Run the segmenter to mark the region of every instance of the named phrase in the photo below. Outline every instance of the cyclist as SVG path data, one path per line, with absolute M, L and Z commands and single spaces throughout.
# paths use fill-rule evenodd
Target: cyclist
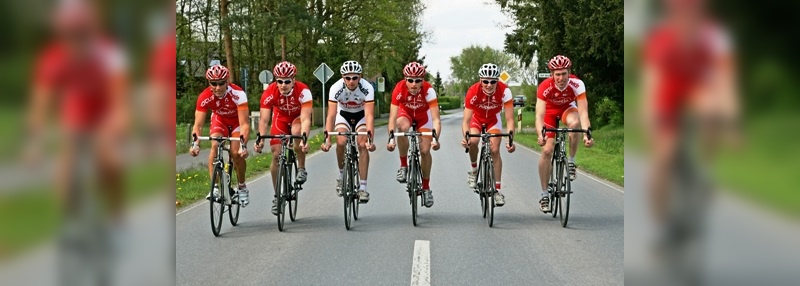
M 249 134 L 249 130 L 247 97 L 244 91 L 238 86 L 229 82 L 229 70 L 221 65 L 214 65 L 207 70 L 206 75 L 209 85 L 198 97 L 195 114 L 195 120 L 192 132 L 200 136 L 208 110 L 214 111 L 211 116 L 210 136 L 215 137 L 219 136 L 234 137 L 244 136 L 246 142 L 231 141 L 231 154 L 238 179 L 239 201 L 243 208 L 249 204 L 249 191 L 246 186 L 245 179 L 246 163 L 245 159 L 248 155 L 246 149 L 240 148 L 240 143 L 246 143 Z M 211 141 L 212 146 L 210 150 L 208 161 L 209 177 L 213 176 L 213 161 L 216 156 L 217 141 Z M 200 151 L 199 144 L 195 144 L 190 150 L 191 156 L 198 156 Z M 214 186 L 214 196 L 218 193 L 217 186 Z M 231 127 L 232 132 L 228 134 Z
M 480 80 L 469 88 L 465 97 L 465 106 L 462 123 L 462 133 L 480 134 L 482 125 L 485 124 L 489 133 L 502 133 L 502 127 L 500 115 L 501 111 L 505 112 L 506 125 L 509 132 L 514 132 L 513 99 L 511 91 L 504 83 L 498 81 L 500 71 L 496 64 L 488 63 L 481 66 L 478 72 Z M 505 204 L 504 195 L 500 192 L 501 188 L 502 160 L 500 154 L 501 137 L 492 137 L 490 150 L 493 158 L 494 175 L 496 179 L 495 186 L 496 192 L 494 197 L 496 206 L 500 207 Z M 463 147 L 468 148 L 471 165 L 471 170 L 468 174 L 468 185 L 472 188 L 476 188 L 476 182 L 478 158 L 478 137 L 473 137 L 468 140 L 462 139 L 461 143 Z M 515 145 L 507 145 L 506 146 L 509 153 L 514 153 Z
M 551 72 L 551 77 L 546 79 L 539 85 L 537 93 L 536 114 L 535 124 L 536 130 L 541 130 L 544 125 L 550 128 L 558 128 L 557 116 L 570 128 L 590 129 L 590 123 L 584 82 L 571 73 L 570 75 L 571 61 L 563 55 L 557 55 L 548 62 L 548 67 Z M 548 183 L 552 170 L 551 162 L 554 150 L 555 132 L 546 132 L 546 138 L 541 138 L 541 133 L 537 131 L 538 136 L 537 143 L 543 148 L 539 163 L 539 174 L 542 190 L 540 202 L 540 209 L 544 212 L 550 212 Z M 568 175 L 570 180 L 574 180 L 576 176 L 575 158 L 578 145 L 578 133 L 569 133 Z M 589 139 L 584 132 L 583 139 L 585 147 L 591 147 L 594 139 Z
M 347 132 L 353 130 L 360 132 L 366 131 L 374 134 L 373 114 L 374 110 L 374 91 L 372 85 L 366 80 L 362 78 L 362 66 L 356 61 L 345 61 L 340 69 L 341 78 L 332 85 L 330 90 L 328 112 L 326 122 L 326 131 Z M 363 136 L 359 136 L 357 140 L 359 153 L 359 162 L 360 182 L 358 195 L 361 202 L 366 204 L 369 200 L 369 194 L 367 190 L 367 180 L 369 161 L 369 155 L 367 150 L 374 151 L 376 147 Z M 341 181 L 343 172 L 346 138 L 338 135 L 336 151 L 339 173 L 337 180 L 337 193 L 341 197 Z M 330 143 L 328 138 L 320 148 L 325 152 L 330 149 Z
M 413 122 L 417 123 L 417 129 L 421 132 L 435 130 L 438 137 L 440 133 L 441 127 L 438 102 L 436 92 L 424 78 L 426 74 L 425 67 L 416 62 L 411 62 L 404 67 L 403 72 L 406 81 L 399 82 L 392 93 L 392 100 L 388 125 L 388 129 L 392 131 L 397 127 L 400 132 L 407 132 Z M 433 204 L 433 197 L 429 185 L 432 160 L 430 149 L 439 150 L 439 142 L 434 142 L 430 136 L 423 136 L 420 145 L 423 193 L 426 197 L 425 206 L 430 208 Z M 397 173 L 397 180 L 403 184 L 406 180 L 408 144 L 408 139 L 402 136 L 397 138 L 397 145 L 399 145 L 400 161 L 401 166 Z M 387 144 L 387 150 L 391 151 L 395 150 L 395 143 Z
M 260 134 L 265 134 L 271 120 L 270 134 L 274 135 L 283 134 L 299 135 L 304 133 L 309 134 L 313 106 L 311 93 L 309 87 L 305 84 L 295 80 L 297 70 L 295 65 L 286 60 L 275 65 L 273 72 L 275 79 L 262 94 L 260 105 L 260 118 L 258 128 Z M 294 149 L 297 156 L 298 171 L 296 181 L 302 184 L 307 180 L 307 173 L 305 167 L 305 154 L 308 150 L 307 146 L 298 139 L 294 141 Z M 275 194 L 277 196 L 277 175 L 281 149 L 280 139 L 271 139 L 269 143 L 273 152 L 271 167 L 270 166 Z M 272 214 L 278 215 L 277 201 L 273 198 Z M 264 142 L 262 141 L 254 147 L 257 152 L 261 152 Z

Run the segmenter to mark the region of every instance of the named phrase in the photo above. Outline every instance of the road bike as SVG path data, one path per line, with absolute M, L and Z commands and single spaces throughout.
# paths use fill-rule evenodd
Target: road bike
M 586 133 L 588 138 L 592 139 L 591 130 L 587 129 L 559 128 L 551 128 L 543 127 L 541 132 L 542 138 L 546 138 L 546 132 L 556 132 L 554 152 L 551 161 L 551 175 L 548 184 L 548 190 L 552 216 L 555 218 L 558 213 L 562 227 L 566 227 L 569 215 L 571 191 L 571 181 L 568 173 L 567 148 L 568 142 L 566 134 L 570 132 Z M 556 117 L 556 122 L 560 122 L 560 118 Z
M 494 196 L 497 191 L 495 188 L 494 167 L 490 148 L 491 144 L 490 138 L 495 137 L 508 137 L 509 141 L 508 145 L 513 145 L 513 131 L 509 133 L 486 133 L 486 125 L 482 123 L 481 134 L 470 134 L 468 130 L 465 134 L 465 140 L 469 141 L 470 137 L 479 137 L 481 147 L 479 157 L 478 170 L 476 176 L 476 188 L 473 190 L 478 194 L 481 201 L 482 214 L 487 220 L 490 227 L 492 227 L 493 223 L 495 203 Z M 466 148 L 465 152 L 469 152 L 469 148 Z
M 278 167 L 277 182 L 275 196 L 277 208 L 277 219 L 279 231 L 283 232 L 286 212 L 285 206 L 288 204 L 289 213 L 291 221 L 295 221 L 297 212 L 299 191 L 302 190 L 302 185 L 293 179 L 293 174 L 297 173 L 297 166 L 296 155 L 291 145 L 294 139 L 302 139 L 304 145 L 307 143 L 307 134 L 297 135 L 284 134 L 278 135 L 261 135 L 257 133 L 256 138 L 256 145 L 260 144 L 261 140 L 268 139 L 279 139 L 281 142 L 281 149 Z
M 344 172 L 342 175 L 340 194 L 342 195 L 344 202 L 344 210 L 345 226 L 348 231 L 351 226 L 351 219 L 358 220 L 358 212 L 360 203 L 358 193 L 360 178 L 358 166 L 359 165 L 356 136 L 367 136 L 370 143 L 372 143 L 372 133 L 367 131 L 355 132 L 350 131 L 344 132 L 326 132 L 324 133 L 326 143 L 329 136 L 346 136 L 347 140 L 345 149 Z
M 418 205 L 422 207 L 425 203 L 425 197 L 422 193 L 422 173 L 420 161 L 420 150 L 418 136 L 432 136 L 435 143 L 438 141 L 435 129 L 429 132 L 418 132 L 416 129 L 416 123 L 414 122 L 408 132 L 398 132 L 390 131 L 389 142 L 391 143 L 394 138 L 401 136 L 409 137 L 409 150 L 407 160 L 408 171 L 406 173 L 406 189 L 408 193 L 412 210 L 412 222 L 415 227 L 417 223 Z M 417 204 L 418 200 L 419 196 L 419 204 Z
M 211 188 L 208 198 L 210 206 L 211 225 L 213 236 L 219 236 L 221 228 L 223 214 L 228 211 L 230 223 L 235 227 L 238 223 L 240 204 L 238 198 L 238 190 L 231 185 L 231 176 L 233 173 L 234 166 L 229 145 L 231 141 L 237 141 L 244 142 L 243 135 L 238 138 L 218 136 L 214 137 L 202 136 L 197 136 L 197 134 L 192 134 L 193 140 L 193 148 L 199 147 L 199 140 L 217 141 L 216 156 L 212 161 L 213 169 L 210 188 Z M 222 154 L 228 152 L 227 162 Z M 242 143 L 239 147 L 246 150 L 246 146 Z

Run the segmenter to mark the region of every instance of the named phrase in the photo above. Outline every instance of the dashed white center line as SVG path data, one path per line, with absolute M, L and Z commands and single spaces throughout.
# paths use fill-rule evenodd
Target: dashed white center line
M 430 242 L 426 240 L 416 240 L 414 247 L 411 281 L 411 286 L 415 286 L 430 285 Z

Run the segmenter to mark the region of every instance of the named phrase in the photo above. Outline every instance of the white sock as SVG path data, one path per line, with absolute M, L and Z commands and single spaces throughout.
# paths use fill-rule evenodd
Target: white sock
M 541 197 L 549 197 L 549 192 L 548 194 L 547 190 L 543 190 L 541 194 Z
M 361 190 L 366 191 L 367 187 L 367 180 L 360 180 L 360 185 L 359 190 Z
M 571 157 L 568 159 L 568 163 L 569 162 L 574 164 L 575 162 L 575 157 Z
M 343 175 L 343 171 L 344 171 L 343 169 L 339 169 L 339 180 L 341 180 Z

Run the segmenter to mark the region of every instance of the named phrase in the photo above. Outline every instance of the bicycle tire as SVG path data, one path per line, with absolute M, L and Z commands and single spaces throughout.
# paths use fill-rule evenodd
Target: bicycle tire
M 353 201 L 352 186 L 352 177 L 350 173 L 350 162 L 347 160 L 345 160 L 345 173 L 342 178 L 342 188 L 344 204 L 344 212 L 345 226 L 348 231 L 351 227 L 351 212 L 350 208 Z
M 237 199 L 232 201 L 231 205 L 229 206 L 228 207 L 229 219 L 232 226 L 236 226 L 238 223 L 239 216 L 240 212 L 240 205 L 238 201 L 238 196 Z M 228 189 L 230 192 L 234 192 L 230 185 L 231 184 L 229 181 Z M 229 175 L 229 176 L 233 173 L 231 168 Z M 230 196 L 233 197 L 233 195 Z
M 556 160 L 558 154 L 554 154 L 551 163 L 551 176 L 549 184 L 551 188 L 550 197 L 550 211 L 553 218 L 557 216 L 558 207 L 557 202 L 559 196 L 558 193 L 558 183 L 557 183 L 559 164 Z
M 417 172 L 416 168 L 417 168 L 416 164 L 412 161 L 411 165 L 409 165 L 410 179 L 407 183 L 407 187 L 411 198 L 412 220 L 413 225 L 416 226 L 417 224 L 417 219 L 418 205 L 417 207 L 418 199 L 418 193 L 417 195 L 418 183 L 416 173 Z
M 290 187 L 287 195 L 287 199 L 290 218 L 290 220 L 294 222 L 296 220 L 297 206 L 297 191 L 294 180 L 292 180 L 293 176 L 291 175 L 297 173 L 297 168 L 295 155 L 293 150 L 289 150 L 288 155 L 289 160 L 290 164 L 287 168 L 288 170 L 289 185 Z
M 493 163 L 490 159 L 487 163 L 488 171 L 486 175 L 487 179 L 486 193 L 487 195 L 487 219 L 489 227 L 493 226 L 494 217 L 495 201 L 494 196 L 496 192 L 495 185 L 493 170 L 493 166 L 490 165 Z
M 214 185 L 222 181 L 222 169 L 218 167 L 214 169 L 210 189 L 211 199 L 209 200 L 210 206 L 210 212 L 212 233 L 213 233 L 215 237 L 220 235 L 220 232 L 222 223 L 222 219 L 225 207 L 224 202 L 219 199 L 221 198 L 214 198 L 213 194 L 214 189 Z
M 358 167 L 358 161 L 357 159 L 353 165 L 354 166 L 353 175 L 354 188 L 353 190 L 354 194 L 358 194 L 357 193 L 357 188 L 359 188 L 355 186 L 360 186 L 360 175 Z M 353 220 L 358 220 L 358 216 L 360 201 L 359 196 L 355 195 L 352 204 L 352 208 L 351 206 L 353 216 Z M 357 185 L 354 183 L 358 182 L 359 184 Z
M 278 213 L 276 217 L 279 231 L 284 231 L 285 213 L 285 202 L 287 190 L 286 188 L 287 178 L 285 171 L 286 167 L 285 167 L 284 163 L 281 163 L 278 169 L 278 190 L 276 200 L 277 205 Z
M 571 182 L 568 177 L 567 164 L 564 164 L 565 168 L 564 175 L 561 179 L 563 182 L 562 188 L 563 194 L 562 192 L 559 205 L 560 207 L 560 220 L 563 228 L 565 228 L 567 224 L 569 216 L 570 205 L 571 187 Z
M 556 179 L 556 202 L 558 213 L 559 219 L 563 221 L 563 215 L 562 196 L 564 192 L 564 183 L 563 179 L 565 176 L 564 172 L 566 167 L 565 160 L 564 156 L 560 156 L 561 158 L 557 164 L 558 167 Z

